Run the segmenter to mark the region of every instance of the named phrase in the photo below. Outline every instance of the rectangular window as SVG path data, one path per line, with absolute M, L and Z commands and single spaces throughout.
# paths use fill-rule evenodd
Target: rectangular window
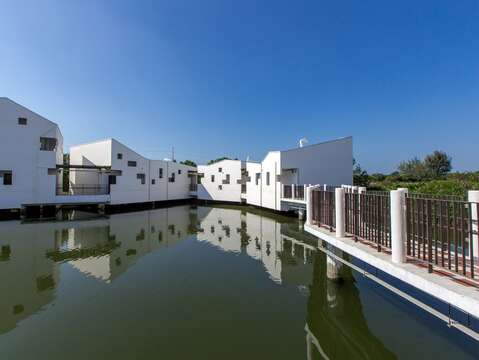
M 211 175 L 211 182 L 215 182 L 215 176 L 213 175 Z
M 155 185 L 155 179 L 152 179 L 151 182 L 152 185 Z
M 27 125 L 27 118 L 21 117 L 19 117 L 18 120 L 18 124 L 21 125 Z
M 222 167 L 219 167 L 218 170 L 219 173 L 223 172 L 222 171 Z
M 159 168 L 159 177 L 160 179 L 163 178 L 163 168 Z
M 172 173 L 170 179 L 169 177 L 169 182 L 175 182 L 175 173 Z
M 145 183 L 145 174 L 137 174 L 137 179 L 139 179 L 140 180 L 142 185 L 146 184 Z
M 12 185 L 12 171 L 8 171 L 9 170 L 5 171 L 0 171 L 0 177 L 3 177 L 3 185 Z
M 269 186 L 270 184 L 270 172 L 267 172 L 266 175 L 266 185 Z
M 118 153 L 117 155 L 117 159 L 120 160 L 123 158 L 123 154 L 122 153 Z
M 226 174 L 226 178 L 227 179 L 223 180 L 223 184 L 230 184 L 230 174 Z
M 43 151 L 54 151 L 56 148 L 57 143 L 57 139 L 56 138 L 40 137 L 40 150 Z
M 115 175 L 110 175 L 108 176 L 109 182 L 110 185 L 115 185 L 117 183 L 117 179 Z
M 178 171 L 178 174 L 181 174 L 182 172 L 180 168 Z
M 218 185 L 218 189 L 221 190 L 222 190 L 222 185 Z
M 256 173 L 255 181 L 256 185 L 259 185 L 259 182 L 261 177 L 261 173 Z
M 137 162 L 135 161 L 128 161 L 127 165 L 130 167 L 135 167 L 137 166 Z

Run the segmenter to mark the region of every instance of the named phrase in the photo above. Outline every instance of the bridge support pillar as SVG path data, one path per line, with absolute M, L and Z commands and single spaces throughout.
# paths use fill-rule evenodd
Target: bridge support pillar
M 339 282 L 342 280 L 342 268 L 343 264 L 334 258 L 329 255 L 327 255 L 327 278 L 332 281 Z

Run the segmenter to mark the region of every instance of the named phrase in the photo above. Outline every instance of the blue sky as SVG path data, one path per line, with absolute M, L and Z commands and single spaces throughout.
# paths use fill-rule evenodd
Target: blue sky
M 385 1 L 329 0 L 296 1 L 226 0 L 79 1 L 1 0 L 0 5 L 0 96 L 10 97 L 61 125 L 66 146 L 112 136 L 151 158 L 169 157 L 171 146 L 175 146 L 177 158 L 203 162 L 223 155 L 260 160 L 267 151 L 296 147 L 299 139 L 305 136 L 312 142 L 350 135 L 354 137 L 354 156 L 368 172 L 393 171 L 401 160 L 424 155 L 439 148 L 453 156 L 454 170 L 479 170 L 479 4 L 477 0 Z

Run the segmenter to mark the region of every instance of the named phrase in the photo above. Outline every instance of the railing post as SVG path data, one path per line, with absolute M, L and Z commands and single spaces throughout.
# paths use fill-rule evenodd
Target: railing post
M 345 237 L 345 192 L 343 188 L 335 188 L 335 201 L 336 223 L 336 237 Z
M 305 191 L 306 209 L 306 224 L 308 225 L 312 225 L 312 194 L 313 188 L 312 186 L 308 186 Z
M 393 263 L 404 263 L 406 260 L 406 199 L 406 192 L 400 189 L 391 191 L 390 195 L 391 199 L 390 203 L 391 215 L 391 236 L 392 258 Z
M 472 231 L 475 233 L 472 235 L 473 247 L 473 253 L 474 258 L 479 258 L 479 237 L 478 233 L 479 229 L 478 222 L 479 216 L 478 212 L 479 202 L 479 190 L 473 191 L 468 191 L 468 200 L 471 204 L 471 209 Z

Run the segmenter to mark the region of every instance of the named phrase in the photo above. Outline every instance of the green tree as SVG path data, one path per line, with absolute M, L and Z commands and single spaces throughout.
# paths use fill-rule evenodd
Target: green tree
M 230 160 L 230 158 L 228 157 L 222 157 L 212 160 L 208 161 L 207 165 L 210 165 L 223 160 Z
M 191 160 L 185 160 L 180 162 L 180 163 L 184 165 L 195 167 L 198 165 L 193 161 Z
M 421 180 L 427 178 L 428 173 L 425 164 L 420 160 L 416 157 L 407 161 L 404 161 L 399 164 L 398 168 L 400 175 L 404 177 L 409 180 Z
M 452 162 L 451 157 L 446 154 L 446 153 L 442 151 L 436 150 L 431 154 L 427 155 L 424 160 L 424 165 L 427 171 L 431 177 L 437 179 L 445 176 L 451 171 L 452 167 Z
M 369 186 L 369 176 L 366 170 L 363 170 L 359 164 L 358 163 L 357 164 L 355 159 L 353 159 L 353 167 L 354 165 L 353 174 L 353 184 L 356 186 L 365 186 L 365 187 Z

